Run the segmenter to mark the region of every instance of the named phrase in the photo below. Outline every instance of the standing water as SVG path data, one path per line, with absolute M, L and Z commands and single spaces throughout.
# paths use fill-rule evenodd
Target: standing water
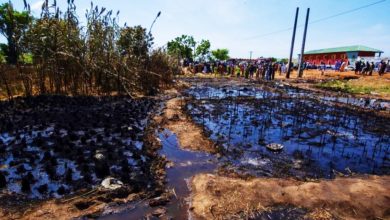
M 173 195 L 169 202 L 165 207 L 167 216 L 175 217 L 173 219 L 186 219 L 190 218 L 189 206 L 190 190 L 188 184 L 188 180 L 193 176 L 200 173 L 210 173 L 216 169 L 217 163 L 214 156 L 206 153 L 183 150 L 180 147 L 176 135 L 167 129 L 165 129 L 158 133 L 162 146 L 160 153 L 166 157 L 170 162 L 167 166 L 167 183 L 166 187 L 171 191 Z M 112 215 L 108 217 L 104 217 L 103 219 L 141 219 L 147 215 L 154 212 L 158 207 L 150 207 L 147 202 L 143 202 L 130 209 L 130 211 L 126 211 L 117 215 Z
M 188 89 L 185 94 L 193 98 L 187 102 L 186 110 L 196 123 L 204 128 L 205 132 L 221 150 L 219 159 L 206 153 L 181 150 L 176 135 L 167 129 L 156 133 L 162 144 L 160 154 L 165 156 L 170 162 L 166 168 L 167 174 L 167 188 L 173 195 L 166 207 L 166 216 L 176 219 L 187 219 L 191 217 L 189 209 L 190 191 L 187 180 L 198 173 L 211 173 L 218 169 L 229 172 L 254 176 L 309 178 L 333 178 L 337 174 L 365 173 L 369 174 L 388 175 L 390 171 L 390 143 L 389 134 L 390 126 L 387 119 L 376 115 L 369 111 L 362 111 L 349 107 L 342 107 L 328 100 L 337 100 L 337 98 L 322 99 L 317 97 L 311 93 L 287 88 L 259 87 L 255 85 L 227 85 L 200 83 Z M 144 201 L 132 208 L 118 215 L 108 217 L 104 219 L 140 219 L 157 210 Z M 257 215 L 262 219 L 269 219 L 273 216 L 279 218 L 304 215 L 305 210 L 283 208 Z M 271 151 L 265 147 L 271 144 L 283 145 L 282 151 Z
M 309 92 L 301 91 L 288 88 L 277 89 L 265 87 L 258 88 L 254 85 L 233 85 L 225 86 L 212 83 L 208 84 L 199 84 L 190 88 L 187 92 L 194 99 L 187 104 L 187 111 L 199 125 L 203 126 L 211 139 L 224 148 L 224 159 L 230 162 L 233 169 L 242 171 L 259 176 L 275 176 L 318 177 L 333 178 L 335 173 L 364 173 L 381 175 L 390 173 L 390 140 L 389 136 L 390 126 L 387 118 L 376 116 L 373 112 L 360 110 L 348 107 L 343 107 L 314 98 Z M 284 147 L 282 151 L 278 152 L 269 151 L 266 146 L 272 144 L 279 144 Z

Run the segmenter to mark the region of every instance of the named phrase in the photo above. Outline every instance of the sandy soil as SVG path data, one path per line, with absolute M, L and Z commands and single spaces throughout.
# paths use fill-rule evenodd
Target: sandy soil
M 264 211 L 276 205 L 290 205 L 305 208 L 313 212 L 311 218 L 322 212 L 328 212 L 334 217 L 344 219 L 371 219 L 376 217 L 388 219 L 390 216 L 390 176 L 373 176 L 350 178 L 337 178 L 333 180 L 320 180 L 316 182 L 304 182 L 291 179 L 263 178 L 259 178 L 247 181 L 241 179 L 237 179 L 217 176 L 209 174 L 201 174 L 192 178 L 191 183 L 193 192 L 192 203 L 192 210 L 196 216 L 202 219 L 228 219 L 233 218 L 236 214 L 241 212 L 250 213 L 256 211 Z
M 196 151 L 202 151 L 216 154 L 217 150 L 211 140 L 206 137 L 201 127 L 195 124 L 192 120 L 183 110 L 186 100 L 179 97 L 174 98 L 170 99 L 166 102 L 166 106 L 162 115 L 161 119 L 156 119 L 164 123 L 163 127 L 168 129 L 177 135 L 180 147 L 184 149 Z M 172 90 L 167 93 L 173 94 L 177 94 L 180 92 L 176 90 Z

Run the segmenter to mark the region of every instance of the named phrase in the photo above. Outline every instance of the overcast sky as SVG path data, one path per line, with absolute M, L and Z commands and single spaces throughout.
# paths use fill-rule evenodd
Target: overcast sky
M 218 48 L 229 48 L 231 57 L 249 57 L 249 51 L 253 51 L 253 57 L 270 56 L 281 58 L 288 57 L 292 34 L 292 30 L 283 31 L 293 26 L 296 7 L 300 7 L 298 25 L 303 26 L 307 8 L 310 7 L 310 21 L 321 20 L 309 25 L 307 37 L 306 50 L 355 45 L 364 45 L 385 51 L 384 56 L 390 56 L 390 0 L 270 0 L 124 0 L 93 0 L 94 4 L 116 11 L 120 10 L 120 22 L 130 25 L 140 25 L 149 28 L 158 11 L 163 12 L 153 28 L 152 32 L 155 38 L 155 46 L 162 46 L 168 41 L 182 34 L 193 35 L 197 41 L 204 39 L 210 40 L 213 49 Z M 84 20 L 85 11 L 90 5 L 90 1 L 84 0 L 76 1 L 77 9 L 80 20 Z M 294 57 L 299 53 L 302 43 L 303 27 L 297 29 Z M 37 1 L 27 0 L 30 4 L 34 14 L 39 17 L 42 1 Z M 23 7 L 23 0 L 14 0 L 13 3 L 20 11 Z M 323 20 L 328 17 L 363 7 L 368 6 L 361 9 L 335 17 Z M 57 0 L 58 4 L 65 10 L 66 0 Z M 2 42 L 6 41 L 1 37 Z

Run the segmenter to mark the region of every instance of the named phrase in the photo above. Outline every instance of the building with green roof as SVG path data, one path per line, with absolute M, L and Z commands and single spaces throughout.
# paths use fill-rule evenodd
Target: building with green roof
M 330 48 L 315 50 L 308 51 L 304 53 L 303 61 L 313 64 L 317 65 L 323 62 L 329 65 L 334 65 L 336 61 L 343 61 L 351 63 L 355 62 L 359 57 L 366 57 L 364 58 L 370 57 L 374 58 L 376 56 L 380 57 L 383 51 L 365 46 L 359 45 L 353 46 L 346 46 L 342 47 Z

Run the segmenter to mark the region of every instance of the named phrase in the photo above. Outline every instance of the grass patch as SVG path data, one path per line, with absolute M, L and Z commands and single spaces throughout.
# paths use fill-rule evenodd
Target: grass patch
M 376 80 L 365 78 L 359 78 L 361 79 L 351 80 L 333 80 L 316 84 L 317 89 L 318 88 L 325 89 L 336 91 L 340 91 L 348 93 L 359 94 L 374 94 L 376 93 L 381 95 L 390 96 L 390 81 L 386 79 L 380 80 L 382 79 L 376 79 Z

